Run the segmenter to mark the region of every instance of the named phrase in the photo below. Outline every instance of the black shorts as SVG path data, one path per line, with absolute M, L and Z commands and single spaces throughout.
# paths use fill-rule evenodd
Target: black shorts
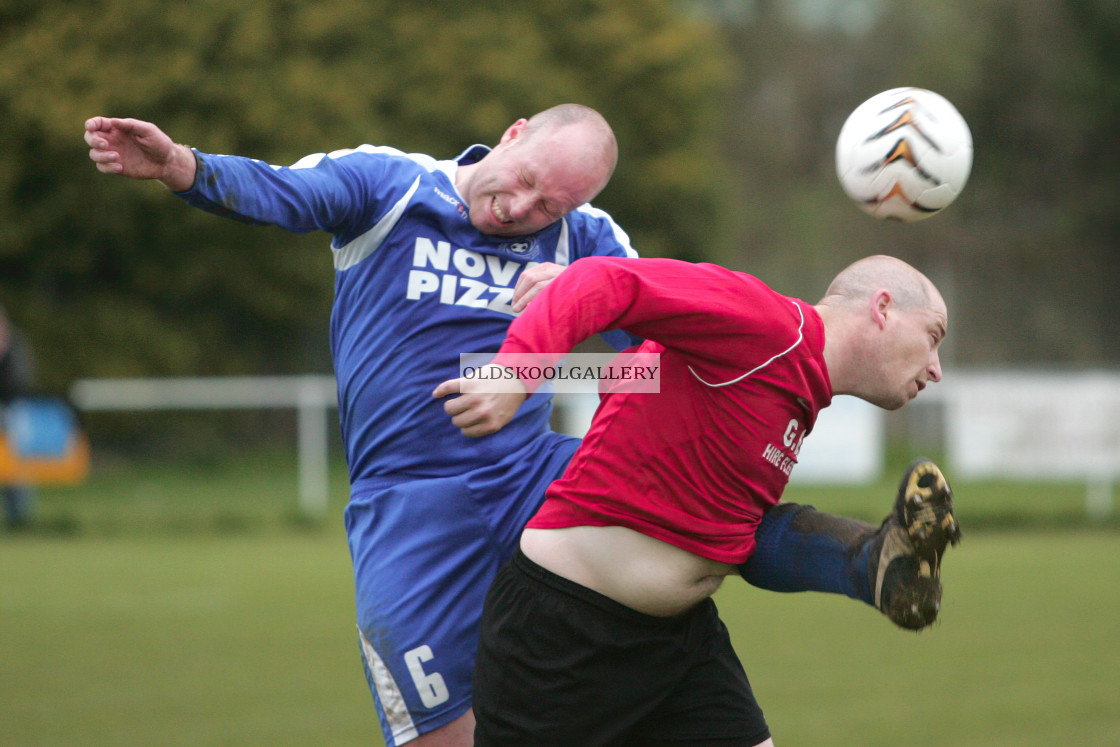
M 473 686 L 476 747 L 546 745 L 590 747 L 594 745 L 757 745 L 771 735 L 714 603 L 710 598 L 680 616 L 665 618 L 647 616 L 542 568 L 519 552 L 499 571 L 485 602 Z

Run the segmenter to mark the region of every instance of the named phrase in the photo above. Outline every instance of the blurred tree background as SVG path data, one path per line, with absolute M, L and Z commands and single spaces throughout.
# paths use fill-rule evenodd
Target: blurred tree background
M 1120 337 L 1113 332 L 1120 275 L 1120 152 L 1113 144 L 1120 125 L 1120 6 L 1112 0 L 946 0 L 935 5 L 886 0 L 564 0 L 392 3 L 385 0 L 263 0 L 250 4 L 137 0 L 1 0 L 0 13 L 0 302 L 34 342 L 44 385 L 59 392 L 79 377 L 328 372 L 327 327 L 333 279 L 326 236 L 294 236 L 272 228 L 249 227 L 190 210 L 159 186 L 102 176 L 87 159 L 81 124 L 96 114 L 148 118 L 175 138 L 209 152 L 245 154 L 283 165 L 309 153 L 373 143 L 450 158 L 474 142 L 493 144 L 512 120 L 572 100 L 599 108 L 614 125 L 622 148 L 619 170 L 597 204 L 614 215 L 644 255 L 714 261 L 758 274 L 783 292 L 815 298 L 839 266 L 869 253 L 893 253 L 924 269 L 944 289 L 953 317 L 947 355 L 954 364 L 1115 364 L 1120 358 Z M 902 84 L 932 88 L 952 100 L 972 126 L 977 156 L 964 196 L 942 214 L 917 224 L 884 224 L 861 213 L 840 191 L 833 169 L 834 140 L 847 113 L 875 92 Z
M 710 25 L 681 15 L 669 2 L 539 0 L 511 13 L 507 2 L 405 4 L 380 0 L 272 0 L 235 5 L 215 0 L 173 4 L 140 0 L 36 0 L 0 10 L 0 110 L 5 124 L 0 187 L 0 299 L 37 345 L 45 380 L 59 387 L 76 377 L 250 373 L 328 372 L 327 323 L 334 283 L 327 236 L 292 236 L 278 229 L 244 226 L 191 210 L 159 186 L 105 177 L 89 163 L 81 136 L 84 119 L 95 114 L 152 120 L 174 138 L 210 152 L 243 154 L 286 165 L 309 153 L 376 143 L 451 158 L 472 143 L 495 143 L 509 123 L 556 103 L 575 100 L 599 108 L 616 125 L 625 164 L 604 203 L 632 233 L 636 244 L 655 254 L 700 255 L 693 237 L 721 225 L 711 184 L 726 63 Z

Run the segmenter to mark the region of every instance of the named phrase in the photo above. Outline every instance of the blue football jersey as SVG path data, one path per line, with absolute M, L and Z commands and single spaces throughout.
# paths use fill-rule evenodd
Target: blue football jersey
M 331 234 L 336 280 L 330 331 L 343 439 L 352 482 L 383 477 L 420 478 L 449 476 L 500 460 L 548 429 L 551 406 L 548 394 L 536 394 L 522 406 L 513 421 L 495 435 L 473 440 L 460 434 L 431 393 L 440 382 L 460 376 L 460 353 L 496 353 L 514 316 L 510 305 L 516 280 L 525 269 L 543 261 L 566 265 L 588 255 L 636 256 L 625 233 L 604 213 L 587 204 L 536 234 L 513 238 L 482 235 L 471 225 L 467 206 L 453 184 L 458 165 L 476 162 L 490 152 L 486 146 L 473 146 L 454 160 L 439 160 L 386 147 L 367 146 L 307 157 L 286 168 L 243 157 L 195 153 L 199 167 L 194 188 L 179 195 L 195 207 L 243 221 L 275 225 L 294 232 L 324 231 Z

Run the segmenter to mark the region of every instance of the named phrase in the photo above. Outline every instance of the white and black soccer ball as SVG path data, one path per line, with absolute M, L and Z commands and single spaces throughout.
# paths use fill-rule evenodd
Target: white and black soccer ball
M 866 212 L 880 219 L 915 221 L 929 217 L 951 204 L 962 191 L 970 174 L 973 154 L 972 138 L 968 125 L 954 106 L 941 95 L 922 88 L 902 87 L 879 93 L 858 106 L 846 120 L 839 134 L 836 147 L 837 174 L 844 191 Z

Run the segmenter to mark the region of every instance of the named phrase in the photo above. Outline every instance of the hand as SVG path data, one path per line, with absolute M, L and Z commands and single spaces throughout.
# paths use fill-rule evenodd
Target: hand
M 196 165 L 194 155 L 186 146 L 175 143 L 155 125 L 140 120 L 95 117 L 86 121 L 84 137 L 90 148 L 89 156 L 100 172 L 138 179 L 154 179 L 160 181 L 174 191 L 186 191 L 194 184 Z
M 515 313 L 519 313 L 527 307 L 528 303 L 566 268 L 557 264 L 546 262 L 527 269 L 520 275 L 515 286 L 512 302 L 512 308 Z
M 528 396 L 526 386 L 516 378 L 500 374 L 495 376 L 489 381 L 502 381 L 504 388 L 513 388 L 517 391 L 477 391 L 486 382 L 471 378 L 457 378 L 440 383 L 433 392 L 433 397 L 440 398 L 453 394 L 461 395 L 448 400 L 444 404 L 444 410 L 451 418 L 451 422 L 467 437 L 479 437 L 495 433 L 511 421 L 520 406 Z M 493 365 L 488 367 L 497 371 L 506 372 L 510 370 L 499 366 Z

